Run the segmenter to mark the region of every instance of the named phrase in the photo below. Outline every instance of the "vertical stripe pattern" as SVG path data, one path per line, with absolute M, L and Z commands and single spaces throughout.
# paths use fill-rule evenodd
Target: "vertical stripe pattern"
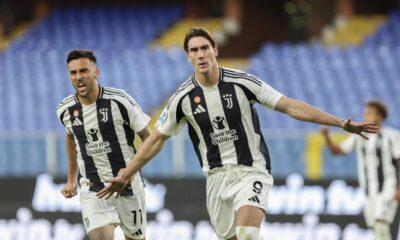
M 115 101 L 118 107 L 122 117 L 124 121 L 123 125 L 124 133 L 125 131 L 125 136 L 128 146 L 132 147 L 134 151 L 135 153 L 136 151 L 134 144 L 135 132 L 129 127 L 130 123 L 130 122 L 127 110 L 124 106 L 124 105 L 117 101 Z
M 383 188 L 384 178 L 383 171 L 382 146 L 382 135 L 378 133 L 378 137 L 376 141 L 376 155 L 378 162 L 377 174 L 378 182 L 378 192 L 381 192 Z
M 258 102 L 272 109 L 282 95 L 267 84 L 256 77 L 238 70 L 224 68 L 220 68 L 220 77 L 215 86 L 208 88 L 202 86 L 193 75 L 185 82 L 171 98 L 164 113 L 166 117 L 157 125 L 159 131 L 168 135 L 174 135 L 180 130 L 184 122 L 180 120 L 182 116 L 188 124 L 189 134 L 204 172 L 223 165 L 236 164 L 255 167 L 261 170 L 270 170 L 270 159 L 267 146 L 261 132 L 258 116 L 252 104 Z
M 368 197 L 369 194 L 369 183 L 368 178 L 367 157 L 366 149 L 364 145 L 363 145 L 361 149 L 361 150 L 363 157 L 363 165 L 365 177 L 365 192 Z
M 76 139 L 77 139 L 81 153 L 82 160 L 84 161 L 86 178 L 90 179 L 91 184 L 89 190 L 92 191 L 98 191 L 104 187 L 101 181 L 96 168 L 93 158 L 87 154 L 86 145 L 89 143 L 86 134 L 84 126 L 84 120 L 83 116 L 82 105 L 78 103 L 68 109 L 70 115 L 70 119 L 72 123 L 72 128 Z M 73 124 L 79 120 L 80 124 Z
M 245 131 L 241 116 L 241 111 L 236 92 L 233 84 L 229 84 L 224 82 L 220 82 L 218 86 L 220 94 L 220 99 L 222 103 L 225 116 L 230 129 L 231 130 L 235 130 L 237 136 L 239 136 L 237 140 L 233 141 L 235 148 L 237 159 L 237 164 L 252 166 L 253 160 L 249 146 L 247 135 Z
M 207 159 L 210 169 L 217 167 L 222 167 L 222 163 L 221 159 L 219 146 L 212 143 L 211 134 L 214 133 L 213 127 L 208 113 L 208 106 L 207 106 L 203 91 L 201 87 L 197 86 L 189 93 L 189 97 L 191 105 L 192 112 L 195 112 L 198 106 L 200 105 L 204 108 L 205 112 L 193 115 L 197 125 L 201 127 L 201 131 L 205 141 L 207 148 L 207 154 L 206 152 Z
M 261 130 L 258 115 L 255 107 L 253 104 L 249 104 L 251 105 L 251 111 L 253 124 L 255 131 L 260 137 L 260 151 L 264 158 L 266 162 L 266 168 L 271 174 L 271 167 L 269 151 L 265 140 L 262 134 Z
M 102 137 L 104 142 L 109 142 L 111 151 L 107 153 L 108 158 L 112 169 L 113 176 L 117 176 L 119 169 L 127 167 L 126 166 L 125 162 L 115 129 L 112 112 L 111 105 L 111 101 L 106 99 L 99 99 L 97 102 L 97 116 L 99 128 Z

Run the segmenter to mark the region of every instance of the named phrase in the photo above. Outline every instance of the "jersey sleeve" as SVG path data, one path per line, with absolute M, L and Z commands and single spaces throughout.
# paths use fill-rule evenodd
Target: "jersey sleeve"
M 271 86 L 264 82 L 263 81 L 259 90 L 259 93 L 257 97 L 258 101 L 263 105 L 271 109 L 275 109 L 276 106 L 279 100 L 283 95 L 278 91 L 271 87 Z
M 356 141 L 356 135 L 350 135 L 346 140 L 342 141 L 339 145 L 340 150 L 344 153 L 347 154 L 351 152 L 355 149 Z
M 129 114 L 130 122 L 130 126 L 135 132 L 139 132 L 143 130 L 147 126 L 151 119 L 147 114 L 143 112 L 139 105 L 137 105 L 133 108 L 131 108 L 131 110 Z
M 127 108 L 129 118 L 130 128 L 136 132 L 140 132 L 141 131 L 147 126 L 151 119 L 147 114 L 143 112 L 139 104 L 137 104 L 135 100 L 127 94 L 130 104 L 130 106 L 126 106 Z
M 249 74 L 248 73 L 246 78 L 250 84 L 246 84 L 246 85 L 250 91 L 254 94 L 257 101 L 266 107 L 270 109 L 275 109 L 276 106 L 279 100 L 279 99 L 284 95 L 272 87 L 264 81 L 253 75 Z
M 182 128 L 185 125 L 186 121 L 182 113 L 181 103 L 182 102 L 175 99 L 173 99 L 164 109 L 159 118 L 156 124 L 156 127 L 159 132 L 165 135 L 169 136 L 176 135 Z
M 399 131 L 395 131 L 392 138 L 392 143 L 391 147 L 393 158 L 397 160 L 400 160 L 400 133 Z
M 73 133 L 72 129 L 66 126 L 68 125 L 65 122 L 65 115 L 67 111 L 66 109 L 57 109 L 56 112 L 58 118 L 62 124 L 67 134 L 72 135 Z

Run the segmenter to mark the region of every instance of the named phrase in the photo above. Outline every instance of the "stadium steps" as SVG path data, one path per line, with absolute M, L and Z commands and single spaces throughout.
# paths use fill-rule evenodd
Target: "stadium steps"
M 26 22 L 22 23 L 15 28 L 9 36 L 0 36 L 0 51 L 2 51 L 6 49 L 13 41 L 21 37 L 26 33 L 29 28 L 35 24 L 35 22 Z
M 231 68 L 239 69 L 242 70 L 246 70 L 249 63 L 249 59 L 245 58 L 219 58 L 218 61 L 220 66 Z
M 367 16 L 363 16 L 359 15 L 357 16 L 353 16 L 349 18 L 342 17 L 338 17 L 335 22 L 335 27 L 328 27 L 324 29 L 323 38 L 325 45 L 338 45 L 342 46 L 349 45 L 359 45 L 364 42 L 365 38 L 371 35 L 376 32 L 379 27 L 384 24 L 387 18 L 384 16 L 379 15 Z
M 150 45 L 153 47 L 162 47 L 166 48 L 173 47 L 177 47 L 175 46 L 182 47 L 183 41 L 185 34 L 191 27 L 198 26 L 204 27 L 208 29 L 211 33 L 215 34 L 219 32 L 223 27 L 223 18 L 213 18 L 195 19 L 185 18 L 180 20 L 167 31 L 157 39 Z
M 218 38 L 218 34 L 223 32 L 223 18 L 214 18 L 194 19 L 186 18 L 181 20 L 176 23 L 168 30 L 158 38 L 150 44 L 151 47 L 158 48 L 156 47 L 166 48 L 177 47 L 182 48 L 183 40 L 186 33 L 191 27 L 195 26 L 199 26 L 203 27 L 207 29 L 214 35 Z M 219 58 L 218 60 L 220 65 L 225 67 L 241 69 L 246 69 L 248 65 L 249 61 L 247 58 Z M 155 112 L 159 114 L 157 110 Z

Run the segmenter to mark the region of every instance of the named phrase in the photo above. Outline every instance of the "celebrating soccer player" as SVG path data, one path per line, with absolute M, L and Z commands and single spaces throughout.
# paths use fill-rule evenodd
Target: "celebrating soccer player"
M 77 194 L 77 181 L 78 167 L 81 176 L 80 181 L 80 200 L 84 225 L 90 239 L 114 240 L 114 227 L 119 224 L 127 239 L 145 239 L 146 213 L 143 183 L 139 173 L 131 176 L 121 191 L 121 197 L 114 196 L 108 199 L 98 199 L 95 194 L 104 187 L 105 180 L 117 175 L 131 160 L 135 151 L 133 143 L 136 132 L 143 141 L 150 135 L 147 125 L 150 119 L 141 109 L 137 103 L 127 93 L 118 89 L 100 86 L 97 81 L 100 72 L 96 64 L 96 58 L 92 52 L 87 50 L 73 50 L 68 54 L 67 61 L 70 80 L 77 93 L 64 99 L 57 107 L 57 114 L 66 130 L 66 148 L 68 160 L 68 178 L 67 182 L 62 190 L 62 194 L 67 198 L 71 198 Z
M 186 35 L 184 41 L 184 49 L 194 69 L 194 74 L 187 79 L 170 99 L 168 104 L 158 120 L 157 128 L 145 142 L 125 171 L 106 182 L 112 183 L 98 193 L 99 197 L 109 196 L 116 191 L 120 192 L 133 174 L 158 153 L 167 139 L 181 130 L 184 125 L 188 122 L 189 134 L 201 166 L 206 177 L 207 193 L 207 207 L 210 218 L 219 239 L 225 239 L 254 240 L 259 239 L 259 228 L 266 212 L 269 193 L 273 184 L 271 173 L 270 159 L 267 146 L 260 129 L 260 124 L 254 104 L 259 103 L 267 107 L 287 114 L 299 120 L 340 127 L 350 132 L 362 135 L 364 132 L 375 133 L 379 129 L 372 123 L 359 123 L 340 119 L 323 112 L 303 102 L 286 97 L 258 78 L 242 71 L 220 67 L 217 62 L 218 50 L 214 39 L 206 29 L 200 28 L 192 28 Z
M 379 134 L 369 135 L 370 140 L 368 141 L 355 135 L 351 135 L 339 145 L 334 144 L 330 136 L 328 128 L 323 128 L 322 132 L 327 142 L 327 145 L 333 155 L 342 155 L 347 154 L 355 150 L 357 155 L 358 163 L 358 178 L 361 188 L 365 190 L 366 200 L 364 208 L 364 215 L 367 225 L 374 229 L 377 240 L 391 240 L 390 229 L 390 225 L 393 221 L 398 205 L 397 201 L 400 201 L 400 187 L 398 184 L 398 176 L 400 176 L 400 133 L 395 129 L 388 127 L 381 127 L 382 125 L 388 114 L 387 107 L 380 101 L 373 100 L 367 103 L 364 108 L 364 120 L 370 122 L 375 122 L 380 128 Z

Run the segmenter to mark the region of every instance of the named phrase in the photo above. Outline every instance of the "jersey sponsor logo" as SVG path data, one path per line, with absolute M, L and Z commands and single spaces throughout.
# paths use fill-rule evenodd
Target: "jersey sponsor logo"
M 102 116 L 101 121 L 103 122 L 107 122 L 108 120 L 108 108 L 101 108 L 99 111 L 99 112 Z
M 234 129 L 227 129 L 227 130 L 216 133 L 213 132 L 209 134 L 212 140 L 212 144 L 215 145 L 219 145 L 217 144 L 233 141 L 235 141 L 239 139 L 236 133 L 236 130 Z
M 73 118 L 72 122 L 72 126 L 82 126 L 83 124 L 81 120 L 79 119 L 80 111 L 78 109 L 74 109 L 72 112 L 73 117 L 72 120 Z
M 112 152 L 109 141 L 100 141 L 99 131 L 100 130 L 91 128 L 87 133 L 87 138 L 89 142 L 85 144 L 85 146 L 86 152 L 88 156 L 95 156 L 103 154 L 107 154 Z
M 83 125 L 82 121 L 78 118 L 75 118 L 72 123 L 73 126 L 82 126 Z
M 215 145 L 226 142 L 234 141 L 238 140 L 238 136 L 236 133 L 236 129 L 225 129 L 227 130 L 216 132 L 218 133 L 211 132 L 210 135 L 212 140 L 212 144 Z M 213 119 L 212 124 L 214 128 L 218 130 L 222 130 L 226 128 L 226 121 L 224 117 L 218 116 Z
M 214 118 L 213 121 L 213 127 L 219 130 L 221 130 L 225 128 L 226 121 L 224 117 L 218 116 Z
M 260 201 L 258 197 L 259 196 L 255 196 L 250 198 L 249 197 L 248 201 L 257 202 L 255 203 L 260 203 Z
M 141 229 L 139 229 L 134 233 L 131 235 L 135 236 L 141 236 L 143 233 Z
M 97 129 L 92 129 L 94 128 L 90 129 L 87 133 L 87 137 L 90 142 L 95 142 L 99 141 L 99 130 Z
M 226 108 L 231 109 L 232 109 L 233 105 L 232 96 L 232 94 L 225 94 L 222 96 L 223 98 L 226 102 Z
M 206 110 L 203 106 L 199 104 L 196 108 L 194 112 L 193 113 L 194 115 L 202 113 L 205 113 L 206 111 Z

